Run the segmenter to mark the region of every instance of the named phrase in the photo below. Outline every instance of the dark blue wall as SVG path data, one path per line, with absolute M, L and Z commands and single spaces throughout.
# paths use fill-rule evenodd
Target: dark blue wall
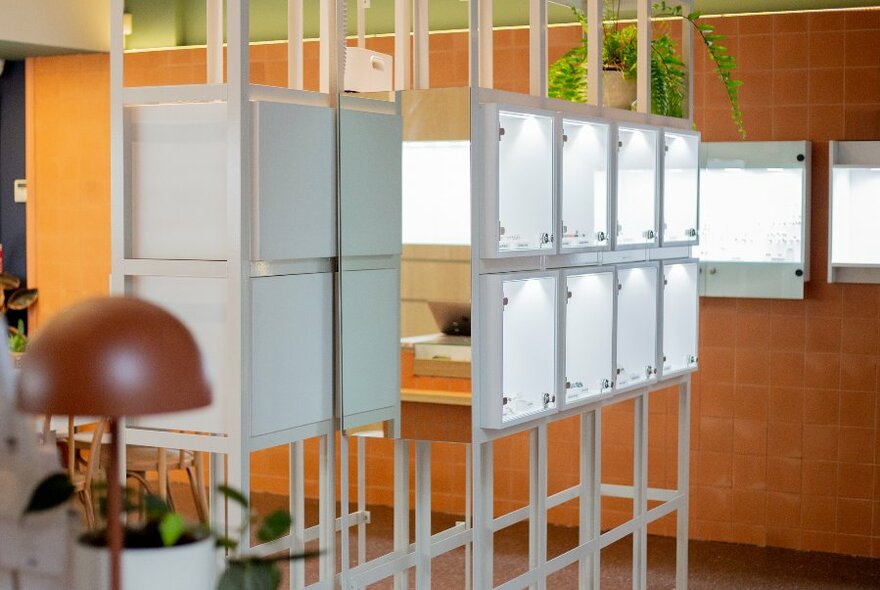
M 14 203 L 13 194 L 13 180 L 25 178 L 25 69 L 23 61 L 12 62 L 7 61 L 0 79 L 0 242 L 3 246 L 3 262 L 4 270 L 26 279 L 26 230 L 25 203 Z

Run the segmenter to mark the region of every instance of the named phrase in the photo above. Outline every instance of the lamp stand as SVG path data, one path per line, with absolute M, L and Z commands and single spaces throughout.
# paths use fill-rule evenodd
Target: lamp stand
M 119 427 L 118 420 L 112 418 L 108 420 L 111 435 L 110 448 L 110 460 L 108 468 L 108 505 L 107 538 L 110 557 L 111 590 L 121 590 L 121 564 L 122 538 L 123 533 L 121 519 L 122 505 L 118 455 L 118 445 Z

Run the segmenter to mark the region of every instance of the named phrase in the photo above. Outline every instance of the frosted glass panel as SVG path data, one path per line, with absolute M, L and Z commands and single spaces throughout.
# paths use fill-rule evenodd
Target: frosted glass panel
M 656 147 L 657 131 L 620 127 L 618 133 L 618 169 L 617 192 L 618 200 L 617 223 L 617 241 L 620 245 L 643 244 L 654 244 L 656 239 L 655 215 L 656 209 Z
M 499 115 L 500 126 L 503 131 L 499 143 L 499 220 L 500 226 L 499 251 L 551 249 L 553 185 L 553 121 L 552 117 L 501 111 Z
M 403 244 L 437 244 L 470 245 L 470 141 L 424 141 L 424 142 L 403 142 L 402 170 L 403 180 L 402 228 Z
M 502 288 L 505 302 L 502 323 L 502 390 L 504 398 L 502 421 L 508 421 L 555 406 L 555 357 L 556 335 L 555 324 L 556 280 L 552 277 L 505 281 Z
M 653 266 L 618 270 L 618 277 L 617 372 L 617 387 L 622 388 L 642 383 L 655 378 L 656 349 L 657 299 L 657 268 Z
M 696 366 L 697 344 L 697 315 L 698 297 L 697 293 L 698 265 L 694 263 L 664 265 L 666 283 L 664 291 L 663 350 L 664 358 L 663 373 L 670 373 Z
M 876 265 L 880 264 L 880 235 L 877 231 L 877 226 L 880 219 L 880 168 L 834 168 L 833 174 L 832 217 L 832 237 L 831 264 L 853 264 Z
M 609 129 L 607 125 L 569 120 L 563 120 L 563 129 L 566 139 L 563 150 L 562 207 L 562 248 L 576 248 L 600 246 L 607 243 L 608 163 L 608 147 Z
M 664 176 L 664 229 L 664 242 L 695 242 L 697 238 L 697 214 L 699 175 L 699 138 L 692 135 L 666 133 L 664 137 L 665 145 Z
M 580 275 L 575 275 L 567 277 L 568 299 L 566 307 L 566 355 L 565 366 L 566 388 L 566 404 L 603 393 L 610 388 L 612 380 L 613 291 L 614 283 L 612 271 Z
M 701 224 L 699 254 L 700 259 L 716 261 L 774 262 L 802 263 L 802 222 L 804 174 L 803 169 L 779 168 L 753 169 L 737 167 L 709 168 L 701 170 L 700 211 Z

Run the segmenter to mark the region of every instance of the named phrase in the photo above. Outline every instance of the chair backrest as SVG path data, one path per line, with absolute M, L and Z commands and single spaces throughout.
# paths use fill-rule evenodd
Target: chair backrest
M 42 430 L 42 439 L 44 443 L 54 440 L 57 445 L 65 447 L 64 463 L 69 478 L 78 488 L 80 481 L 84 489 L 90 489 L 100 469 L 100 450 L 103 436 L 107 428 L 107 419 L 100 419 L 94 423 L 94 430 L 88 431 L 83 429 L 84 425 L 77 425 L 73 416 L 68 416 L 66 436 L 60 440 L 52 436 L 52 415 L 46 415 Z M 78 452 L 76 433 L 90 432 L 92 438 L 88 443 L 88 459 L 84 459 Z M 80 465 L 85 468 L 80 470 Z

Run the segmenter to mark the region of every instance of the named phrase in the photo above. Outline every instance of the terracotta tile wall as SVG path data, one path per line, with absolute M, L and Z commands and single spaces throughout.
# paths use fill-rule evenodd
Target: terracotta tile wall
M 692 502 L 691 537 L 880 556 L 880 442 L 878 435 L 878 363 L 880 359 L 880 286 L 826 285 L 828 139 L 880 139 L 880 11 L 839 12 L 714 19 L 740 65 L 736 73 L 744 82 L 741 101 L 749 140 L 813 140 L 811 274 L 804 301 L 705 299 L 701 301 L 700 372 L 695 375 L 692 417 Z M 106 291 L 109 262 L 109 132 L 107 124 L 107 61 L 105 55 L 36 59 L 29 82 L 34 90 L 31 184 L 38 189 L 29 213 L 35 216 L 38 249 L 30 251 L 41 294 L 41 320 L 76 298 Z M 203 82 L 204 50 L 186 50 L 128 55 L 127 85 Z M 676 475 L 675 446 L 677 422 L 674 392 L 660 392 L 650 401 L 650 485 L 674 485 Z M 707 142 L 737 139 L 723 90 L 697 50 L 695 82 L 695 122 Z M 603 468 L 608 483 L 629 483 L 632 476 L 632 404 L 604 410 Z M 518 435 L 500 443 L 496 449 L 497 512 L 521 506 L 527 497 L 522 457 L 528 441 Z M 467 83 L 467 43 L 463 34 L 432 35 L 431 79 L 434 86 L 458 86 Z M 527 35 L 523 30 L 496 33 L 496 86 L 521 92 L 527 89 Z M 438 510 L 462 511 L 464 458 L 460 445 L 438 445 L 433 458 Z M 571 450 L 578 447 L 578 421 L 569 419 L 551 428 L 551 491 L 562 489 L 578 480 Z M 388 441 L 367 442 L 368 490 L 371 501 L 390 503 L 392 456 Z M 286 489 L 287 453 L 279 448 L 254 458 L 254 487 L 275 490 Z M 285 47 L 265 44 L 254 48 L 253 80 L 260 83 L 285 84 Z M 627 518 L 629 502 L 611 499 L 603 503 L 603 527 Z M 576 30 L 553 29 L 550 42 L 551 59 L 559 55 L 576 40 Z M 551 513 L 554 522 L 575 523 L 577 507 L 567 505 Z M 316 47 L 307 47 L 307 84 L 316 87 Z M 390 39 L 371 40 L 371 46 L 390 53 Z M 675 524 L 666 519 L 655 530 L 670 533 Z M 316 493 L 315 473 L 308 472 L 309 493 Z

